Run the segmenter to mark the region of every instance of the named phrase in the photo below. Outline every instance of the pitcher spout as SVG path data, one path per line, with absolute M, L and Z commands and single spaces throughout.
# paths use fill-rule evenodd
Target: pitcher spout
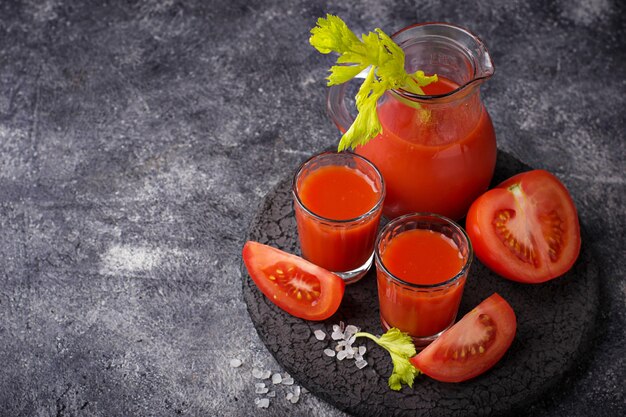
M 428 23 L 414 25 L 403 29 L 393 35 L 393 39 L 405 52 L 405 66 L 408 74 L 420 69 L 427 74 L 436 74 L 454 82 L 460 87 L 455 92 L 466 92 L 473 89 L 465 87 L 476 86 L 493 75 L 495 69 L 490 54 L 481 39 L 466 29 L 458 26 L 446 23 Z
M 477 36 L 471 35 L 474 37 L 475 47 L 473 51 L 473 59 L 474 63 L 475 73 L 473 81 L 484 80 L 488 79 L 494 74 L 495 70 L 491 57 L 486 47 L 482 41 Z

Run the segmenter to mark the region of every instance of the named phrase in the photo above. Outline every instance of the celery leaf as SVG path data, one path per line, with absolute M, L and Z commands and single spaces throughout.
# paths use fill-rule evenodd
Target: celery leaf
M 422 373 L 410 363 L 409 359 L 416 354 L 416 349 L 410 336 L 396 328 L 390 328 L 382 337 L 377 337 L 365 332 L 360 332 L 355 335 L 357 337 L 366 337 L 372 340 L 389 352 L 393 363 L 393 371 L 388 381 L 389 387 L 393 390 L 400 390 L 403 383 L 412 388 L 415 377 Z

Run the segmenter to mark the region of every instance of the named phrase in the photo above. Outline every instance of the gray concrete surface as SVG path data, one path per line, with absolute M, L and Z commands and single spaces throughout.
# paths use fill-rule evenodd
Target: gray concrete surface
M 528 412 L 536 416 L 624 416 L 626 293 L 625 220 L 626 184 L 625 106 L 626 78 L 625 4 L 616 0 L 419 2 L 372 0 L 351 4 L 339 1 L 135 1 L 72 2 L 31 0 L 0 2 L 0 235 L 0 361 L 0 414 L 4 416 L 155 416 L 185 415 L 220 416 L 340 416 L 344 414 L 307 393 L 295 406 L 278 397 L 267 410 L 256 410 L 252 367 L 280 370 L 255 333 L 241 297 L 240 252 L 251 219 L 263 195 L 308 155 L 337 142 L 338 134 L 324 113 L 324 77 L 331 60 L 308 47 L 308 30 L 326 11 L 340 14 L 358 33 L 380 27 L 389 32 L 418 21 L 448 21 L 470 28 L 486 42 L 495 58 L 496 76 L 484 87 L 484 97 L 495 124 L 499 146 L 530 165 L 551 170 L 569 187 L 602 269 L 603 300 L 596 344 L 575 375 Z M 245 363 L 235 370 L 227 365 L 232 357 Z

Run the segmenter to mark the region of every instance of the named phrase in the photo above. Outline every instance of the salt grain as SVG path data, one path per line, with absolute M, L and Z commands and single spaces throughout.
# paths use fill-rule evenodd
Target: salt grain
M 335 356 L 335 351 L 332 350 L 327 348 L 327 349 L 324 350 L 324 353 L 326 356 L 333 357 Z
M 294 381 L 294 379 L 290 376 L 288 375 L 282 379 L 282 384 L 285 385 L 293 385 Z
M 348 338 L 357 333 L 359 330 L 356 326 L 352 325 L 347 325 L 349 326 L 346 326 L 344 333 L 346 337 L 347 338 Z
M 262 375 L 261 379 L 266 379 L 270 378 L 271 374 L 271 371 L 269 370 L 265 370 Z
M 268 393 L 269 389 L 267 387 L 266 388 L 264 383 L 256 383 L 255 386 L 255 393 L 260 394 L 264 394 Z
M 292 395 L 294 394 L 290 392 L 286 395 L 286 399 L 289 401 L 291 400 L 294 395 Z
M 253 368 L 252 373 L 253 377 L 257 379 L 263 379 L 264 372 L 263 371 L 263 370 L 257 368 Z
M 278 373 L 274 373 L 276 374 L 273 374 L 271 379 L 273 384 L 280 384 L 282 381 L 282 376 Z
M 264 398 L 258 401 L 257 406 L 259 408 L 268 408 L 270 402 L 268 398 Z
M 326 334 L 324 331 L 320 330 L 316 330 L 315 329 L 314 334 L 317 340 L 322 341 L 326 338 Z
M 299 396 L 301 392 L 301 387 L 297 385 L 294 388 L 294 395 Z
M 230 366 L 233 368 L 237 368 L 241 366 L 242 365 L 242 361 L 240 360 L 235 358 L 230 360 Z
M 292 404 L 296 404 L 299 400 L 299 396 L 295 395 L 293 395 L 290 400 L 290 401 Z
M 362 359 L 356 361 L 355 364 L 358 369 L 362 369 L 367 366 L 368 362 Z
M 360 356 L 363 356 L 366 352 L 366 346 L 359 346 L 358 348 L 358 352 Z
M 331 333 L 331 338 L 334 340 L 340 340 L 344 339 L 344 333 L 340 331 L 333 331 L 332 335 Z
M 336 356 L 337 358 L 337 360 L 341 361 L 347 357 L 347 352 L 344 350 L 342 350 L 338 352 Z
M 267 393 L 267 397 L 271 398 L 276 397 L 276 392 L 274 391 L 269 391 L 271 392 Z

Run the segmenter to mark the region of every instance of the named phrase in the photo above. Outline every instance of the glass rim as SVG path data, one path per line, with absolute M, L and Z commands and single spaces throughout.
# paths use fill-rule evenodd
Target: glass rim
M 301 208 L 309 215 L 316 219 L 327 223 L 346 224 L 358 222 L 371 216 L 377 211 L 382 208 L 386 193 L 386 188 L 383 176 L 376 166 L 366 158 L 355 153 L 347 151 L 343 152 L 329 151 L 324 151 L 310 157 L 301 164 L 294 175 L 292 181 L 292 186 L 291 190 L 295 200 L 300 208 Z M 302 201 L 297 191 L 297 180 L 306 166 L 316 159 L 331 155 L 336 155 L 341 157 L 348 156 L 361 160 L 374 170 L 380 180 L 381 188 L 379 199 L 373 207 L 366 212 L 354 218 L 346 219 L 331 219 L 317 214 L 308 208 Z
M 396 88 L 389 90 L 406 99 L 417 102 L 437 102 L 444 99 L 455 96 L 460 96 L 463 91 L 471 92 L 474 86 L 478 85 L 487 79 L 491 78 L 495 72 L 495 67 L 491 59 L 490 60 L 492 71 L 490 75 L 476 76 L 476 68 L 474 68 L 474 76 L 472 79 L 455 89 L 446 93 L 429 95 L 427 94 L 422 95 L 410 92 L 402 88 Z M 459 31 L 463 33 L 474 40 L 478 46 L 486 49 L 484 42 L 475 34 L 469 30 L 461 26 L 445 22 L 432 21 L 434 22 L 427 22 L 411 24 L 397 31 L 390 36 L 395 41 L 396 37 L 406 31 L 417 27 L 430 26 L 438 26 L 451 28 Z
M 417 290 L 432 289 L 436 289 L 448 286 L 457 281 L 467 273 L 473 261 L 473 247 L 470 239 L 465 230 L 458 224 L 447 217 L 433 213 L 423 212 L 416 212 L 403 215 L 392 220 L 384 226 L 377 236 L 375 243 L 374 250 L 376 266 L 380 265 L 384 274 L 392 280 L 408 288 Z M 379 249 L 381 240 L 384 234 L 397 225 L 411 218 L 423 218 L 428 217 L 438 219 L 451 226 L 462 235 L 467 242 L 468 248 L 468 255 L 462 268 L 452 277 L 439 283 L 431 284 L 417 284 L 406 281 L 398 277 L 389 271 L 383 262 Z

